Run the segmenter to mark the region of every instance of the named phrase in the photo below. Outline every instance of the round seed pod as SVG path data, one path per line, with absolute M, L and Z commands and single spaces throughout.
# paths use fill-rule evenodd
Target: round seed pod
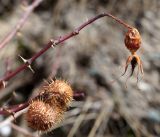
M 54 108 L 52 107 L 48 104 L 43 102 L 44 101 L 38 100 L 34 100 L 30 103 L 29 108 L 26 114 L 26 119 L 28 123 L 28 126 L 34 129 L 39 131 L 46 132 L 50 131 L 63 119 L 63 115 L 64 111 L 58 108 Z
M 43 90 L 40 94 L 42 96 L 47 96 L 47 99 L 44 101 L 54 107 L 58 107 L 65 110 L 66 109 L 70 106 L 73 99 L 73 91 L 70 85 L 65 82 L 65 81 L 60 80 L 56 80 L 54 81 L 46 86 L 45 86 Z
M 133 28 L 131 29 L 129 29 L 125 36 L 125 41 L 124 39 L 125 43 L 125 47 L 126 46 L 128 50 L 131 50 L 129 51 L 133 54 L 140 48 L 141 42 L 141 37 L 137 29 Z

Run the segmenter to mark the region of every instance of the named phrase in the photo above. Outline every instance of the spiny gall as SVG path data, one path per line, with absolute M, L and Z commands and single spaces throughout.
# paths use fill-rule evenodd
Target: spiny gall
M 58 105 L 56 106 L 59 107 L 60 107 L 64 109 L 68 108 L 70 106 L 73 99 L 73 91 L 70 85 L 66 82 L 62 80 L 55 80 L 48 84 L 49 85 L 44 86 L 43 90 L 40 93 L 40 95 L 46 96 L 49 98 L 45 101 L 52 106 Z
M 73 99 L 73 92 L 69 84 L 61 80 L 54 80 L 56 81 L 51 81 L 49 84 L 47 81 L 47 85 L 43 86 L 44 87 L 40 89 L 40 92 L 38 96 L 32 100 L 29 106 L 29 108 L 26 115 L 26 118 L 29 126 L 34 129 L 39 131 L 46 132 L 51 131 L 55 126 L 61 122 L 64 116 L 64 114 L 68 107 L 70 106 Z
M 51 130 L 60 122 L 63 117 L 63 114 L 64 112 L 60 110 L 57 109 L 59 108 L 54 108 L 52 107 L 48 104 L 40 100 L 34 100 L 30 103 L 28 111 L 26 114 L 26 118 L 29 126 L 30 127 L 36 130 L 44 132 L 47 132 Z

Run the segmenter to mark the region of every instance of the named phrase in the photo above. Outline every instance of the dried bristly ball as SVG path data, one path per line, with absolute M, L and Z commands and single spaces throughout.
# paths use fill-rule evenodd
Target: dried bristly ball
M 43 132 L 47 132 L 52 130 L 56 125 L 60 123 L 60 122 L 63 118 L 63 113 L 65 112 L 61 109 L 52 107 L 48 104 L 43 102 L 44 101 L 38 100 L 32 100 L 30 104 L 28 110 L 26 114 L 26 119 L 28 123 L 28 126 L 36 130 Z
M 52 81 L 51 83 L 44 87 L 43 91 L 40 93 L 43 97 L 44 95 L 46 96 L 47 94 L 48 98 L 47 100 L 46 98 L 46 102 L 52 106 L 56 106 L 61 108 L 64 109 L 68 108 L 70 106 L 73 99 L 73 91 L 70 85 L 66 82 L 62 80 L 54 80 L 56 81 Z
M 131 50 L 129 51 L 133 54 L 140 48 L 141 42 L 141 38 L 140 34 L 137 29 L 133 28 L 131 29 L 129 29 L 125 36 L 125 46 L 126 46 L 128 50 Z

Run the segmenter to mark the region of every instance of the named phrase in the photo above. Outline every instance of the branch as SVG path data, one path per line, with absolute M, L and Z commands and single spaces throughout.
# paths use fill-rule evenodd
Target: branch
M 25 103 L 24 103 L 16 105 L 11 106 L 6 108 L 4 107 L 0 108 L 0 115 L 8 115 L 12 114 L 15 115 L 13 114 L 24 109 L 27 107 L 28 107 L 29 103 L 27 102 Z
M 30 100 L 33 100 L 31 99 L 28 101 L 27 102 L 16 105 L 13 105 L 8 107 L 4 107 L 0 108 L 0 115 L 13 115 L 14 117 L 14 114 L 28 107 Z M 84 100 L 85 98 L 85 94 L 82 92 L 75 92 L 73 96 L 74 100 L 77 101 Z M 40 98 L 39 97 L 39 95 L 37 95 L 37 96 L 32 99 Z
M 38 135 L 34 135 L 34 134 L 29 132 L 29 131 L 24 128 L 20 126 L 15 125 L 17 124 L 10 123 L 11 127 L 17 131 L 19 132 L 17 133 L 20 133 L 24 135 L 24 136 L 35 137 L 41 137 Z
M 26 11 L 22 17 L 11 31 L 4 37 L 0 43 L 0 50 L 6 46 L 16 34 L 23 26 L 25 23 L 27 19 L 31 13 L 35 8 L 36 7 L 44 0 L 36 0 L 29 6 L 28 6 Z
M 0 128 L 3 127 L 8 124 L 12 122 L 10 121 L 16 120 L 14 119 L 18 117 L 27 111 L 27 109 L 24 109 L 20 111 L 15 114 L 13 118 L 13 116 L 8 117 L 8 118 L 1 122 L 0 123 Z
M 101 14 L 100 14 L 92 18 L 85 22 L 74 30 L 75 31 L 71 32 L 70 33 L 60 37 L 59 38 L 55 40 L 51 39 L 44 47 L 44 48 L 39 51 L 39 52 L 34 55 L 29 59 L 28 60 L 24 60 L 25 63 L 19 67 L 14 71 L 13 71 L 9 74 L 0 78 L 0 84 L 5 83 L 3 82 L 7 81 L 12 78 L 19 73 L 28 67 L 31 68 L 31 64 L 40 56 L 47 51 L 50 47 L 54 47 L 59 44 L 62 43 L 67 40 L 74 36 L 78 35 L 81 30 L 87 26 L 91 24 L 97 20 L 101 18 L 106 16 L 111 18 L 115 20 L 117 22 L 122 25 L 126 28 L 128 29 L 132 29 L 133 28 L 121 20 L 112 15 L 108 13 L 103 13 Z

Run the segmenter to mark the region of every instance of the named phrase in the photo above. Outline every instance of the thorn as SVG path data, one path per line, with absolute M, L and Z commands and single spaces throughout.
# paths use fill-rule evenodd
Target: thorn
M 52 44 L 51 47 L 54 48 L 55 48 L 55 45 Z
M 54 40 L 52 39 L 50 40 L 52 43 L 51 47 L 54 48 L 55 48 L 56 44 L 57 46 L 58 40 Z
M 49 41 L 52 43 L 54 43 L 54 40 L 52 39 Z
M 21 4 L 20 7 L 23 11 L 26 11 L 27 9 L 27 5 L 25 4 Z
M 28 60 L 24 59 L 21 55 L 17 55 L 22 59 L 23 62 L 28 64 L 28 68 L 30 69 L 32 73 L 35 73 L 30 64 L 31 64 Z
M 22 60 L 25 64 L 26 63 L 29 62 L 20 55 L 18 55 Z
M 48 81 L 45 79 L 43 79 L 43 82 L 48 85 L 49 83 L 50 85 L 49 81 Z
M 29 4 L 26 0 L 22 0 L 22 4 L 21 2 L 20 7 L 23 11 L 26 11 L 29 6 Z
M 3 105 L 7 106 L 10 102 L 17 98 L 18 98 L 18 97 L 15 92 L 14 90 L 11 95 L 3 104 Z
M 31 65 L 28 65 L 28 68 L 32 71 L 30 72 L 34 73 L 36 72 L 32 69 Z
M 0 89 L 2 89 L 6 87 L 7 83 L 6 81 L 1 81 L 0 84 Z
M 2 81 L 3 87 L 5 88 L 7 84 L 7 81 Z
M 87 16 L 86 17 L 85 19 L 87 23 L 89 20 Z
M 58 40 L 60 41 L 62 37 L 63 36 L 59 36 Z
M 54 81 L 52 77 L 50 75 L 48 79 L 49 83 L 52 83 Z
M 76 28 L 73 32 L 74 36 L 75 35 L 79 34 L 79 30 L 77 29 Z
M 19 30 L 17 33 L 17 37 L 22 37 L 22 34 Z
M 17 96 L 17 94 L 14 90 L 12 94 L 13 96 L 14 97 L 16 98 Z

